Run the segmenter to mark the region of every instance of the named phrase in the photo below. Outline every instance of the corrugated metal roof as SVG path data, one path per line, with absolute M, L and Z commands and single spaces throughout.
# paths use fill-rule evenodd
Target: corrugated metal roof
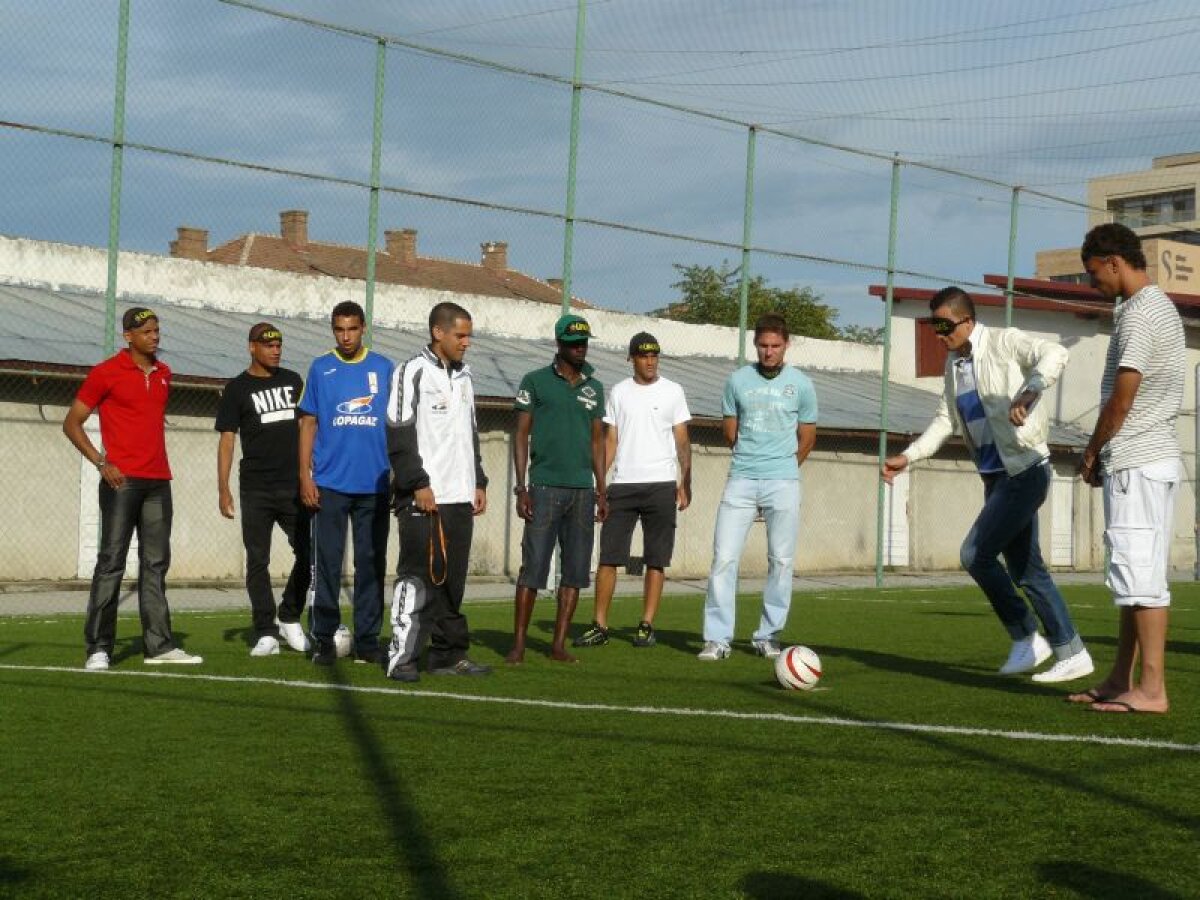
M 36 365 L 90 367 L 100 360 L 104 315 L 104 294 L 94 291 L 0 284 L 0 360 Z M 138 303 L 159 311 L 163 326 L 162 357 L 180 378 L 228 379 L 243 370 L 247 362 L 245 342 L 250 326 L 263 318 L 256 313 L 230 313 L 180 305 L 162 297 L 122 298 L 117 312 Z M 553 341 L 491 336 L 476 332 L 467 358 L 474 375 L 477 396 L 484 400 L 511 401 L 525 372 L 551 362 Z M 882 382 L 877 373 L 804 369 L 814 382 L 820 406 L 821 429 L 850 432 L 878 432 Z M 660 372 L 683 385 L 694 417 L 719 419 L 724 382 L 735 366 L 734 359 L 663 354 Z M 314 357 L 328 351 L 332 345 L 328 321 L 296 317 L 271 319 L 285 332 L 285 365 L 303 372 Z M 917 434 L 927 426 L 937 404 L 937 395 L 908 386 L 892 384 L 889 390 L 890 432 Z M 427 341 L 425 332 L 378 328 L 374 335 L 374 349 L 399 362 L 414 356 Z M 588 355 L 599 379 L 608 387 L 631 373 L 625 353 L 593 344 Z M 1052 443 L 1076 447 L 1085 446 L 1088 436 L 1073 428 L 1055 427 L 1051 435 Z

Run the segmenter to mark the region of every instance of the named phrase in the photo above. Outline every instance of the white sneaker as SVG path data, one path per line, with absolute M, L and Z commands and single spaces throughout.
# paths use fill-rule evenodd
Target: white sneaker
M 998 671 L 1000 675 L 1019 674 L 1031 671 L 1052 656 L 1053 652 L 1047 640 L 1036 632 L 1026 638 L 1014 641 L 1008 658 Z
M 148 665 L 161 665 L 165 664 L 186 665 L 195 665 L 203 663 L 203 658 L 199 656 L 190 654 L 178 647 L 157 655 L 144 658 L 143 662 Z
M 714 661 L 723 659 L 729 657 L 731 653 L 731 649 L 730 645 L 724 642 L 716 641 L 706 641 L 702 650 L 698 653 L 697 658 L 703 661 Z
M 1092 674 L 1094 670 L 1094 665 L 1088 650 L 1084 649 L 1067 658 L 1058 660 L 1053 666 L 1045 671 L 1032 676 L 1033 682 L 1046 683 L 1053 683 L 1074 680 Z
M 771 639 L 756 639 L 751 641 L 753 649 L 761 656 L 770 659 L 774 659 L 781 655 L 781 647 L 778 641 Z
M 268 656 L 279 655 L 280 651 L 279 641 L 275 637 L 268 635 L 263 635 L 250 651 L 250 657 L 264 657 Z
M 280 635 L 290 648 L 298 652 L 305 653 L 309 652 L 311 648 L 309 639 L 300 623 L 296 622 L 289 623 L 279 622 L 278 626 Z
M 104 651 L 96 651 L 87 657 L 84 668 L 88 671 L 107 671 L 110 667 L 110 658 L 108 653 Z

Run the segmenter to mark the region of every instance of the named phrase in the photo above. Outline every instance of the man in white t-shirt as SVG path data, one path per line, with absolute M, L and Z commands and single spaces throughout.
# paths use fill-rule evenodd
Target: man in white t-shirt
M 691 453 L 687 424 L 691 417 L 681 385 L 658 375 L 660 344 L 651 334 L 642 331 L 631 339 L 628 350 L 634 373 L 608 391 L 605 416 L 606 432 L 606 469 L 611 469 L 607 492 L 609 514 L 601 529 L 599 562 L 595 580 L 595 610 L 593 624 L 572 643 L 577 647 L 600 646 L 609 641 L 608 613 L 615 587 L 617 566 L 628 565 L 634 525 L 641 521 L 645 570 L 642 617 L 635 634 L 633 646 L 650 647 L 656 643 L 653 624 L 663 589 L 665 568 L 670 564 L 674 543 L 677 511 L 685 510 L 691 501 Z

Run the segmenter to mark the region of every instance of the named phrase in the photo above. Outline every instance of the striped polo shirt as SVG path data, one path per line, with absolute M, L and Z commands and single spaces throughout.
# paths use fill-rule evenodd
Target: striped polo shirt
M 1131 408 L 1121 428 L 1103 448 L 1101 458 L 1105 472 L 1113 472 L 1181 456 L 1175 422 L 1182 404 L 1186 372 L 1185 341 L 1181 319 L 1173 303 L 1158 286 L 1150 284 L 1114 308 L 1115 330 L 1109 344 L 1101 388 L 1101 406 L 1107 402 L 1112 393 L 1119 368 L 1135 369 L 1143 375 Z

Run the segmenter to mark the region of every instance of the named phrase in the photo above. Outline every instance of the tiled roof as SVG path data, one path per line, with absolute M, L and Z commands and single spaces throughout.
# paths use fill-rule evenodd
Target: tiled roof
M 411 266 L 383 250 L 376 253 L 376 278 L 378 282 L 459 293 L 527 300 L 557 305 L 561 303 L 561 288 L 510 269 L 497 270 L 478 264 L 419 256 Z M 246 234 L 214 248 L 207 253 L 207 261 L 235 265 L 243 265 L 302 274 L 319 275 L 365 280 L 367 267 L 367 251 L 363 248 L 310 240 L 301 247 L 295 247 L 278 235 Z M 574 300 L 572 306 L 586 308 L 587 304 Z

